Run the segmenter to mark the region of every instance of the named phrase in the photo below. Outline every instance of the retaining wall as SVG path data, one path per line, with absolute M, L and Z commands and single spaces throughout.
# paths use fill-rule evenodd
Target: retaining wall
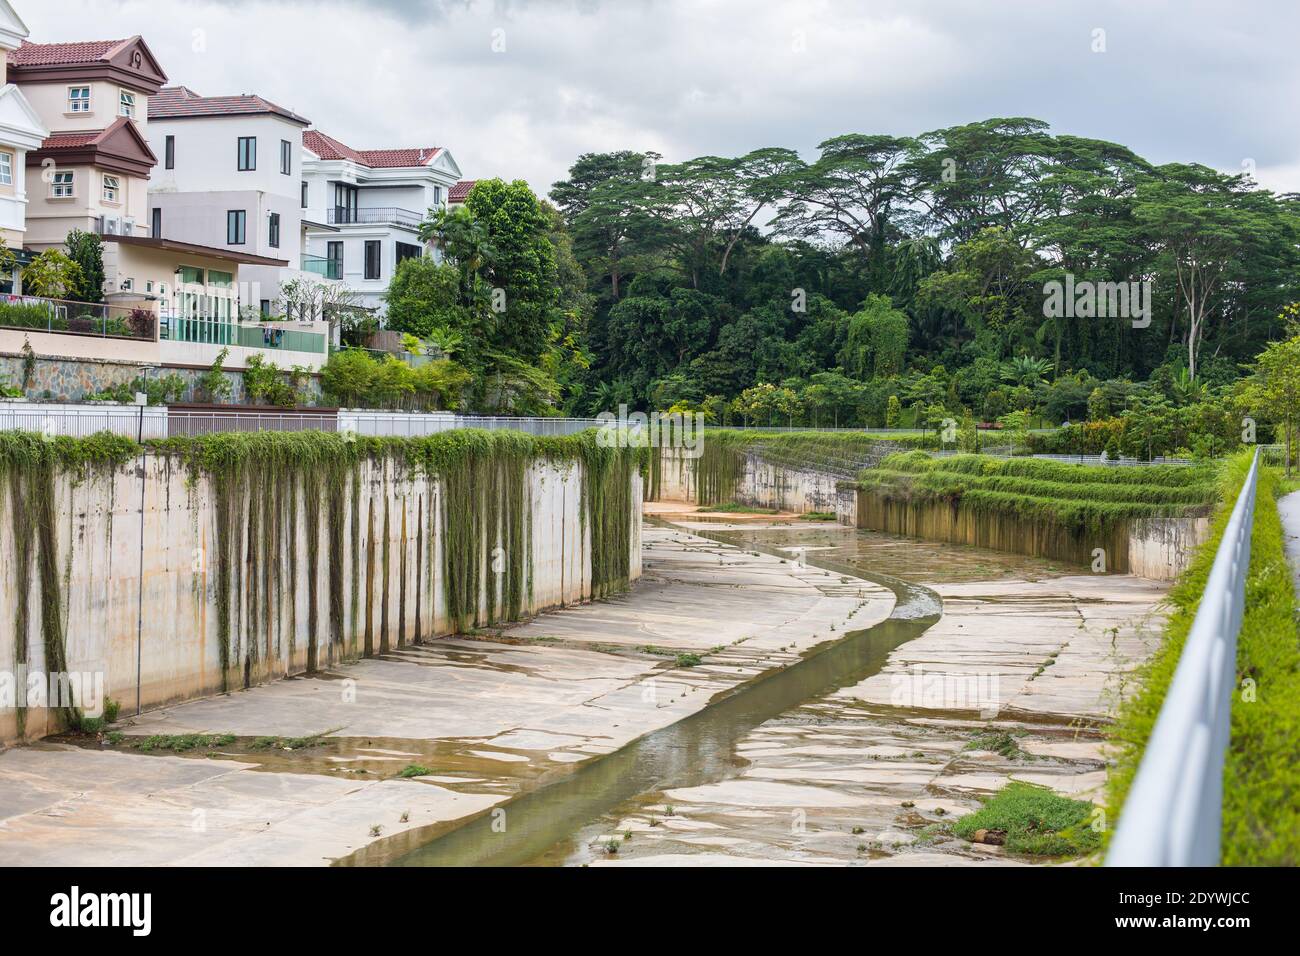
M 71 675 L 102 675 L 104 693 L 120 703 L 124 715 L 163 704 L 233 690 L 455 631 L 444 597 L 445 522 L 441 480 L 405 472 L 393 459 L 364 460 L 332 497 L 320 474 L 282 475 L 261 488 L 250 487 L 225 511 L 213 478 L 192 474 L 175 456 L 147 454 L 121 467 L 54 476 L 49 527 L 16 513 L 31 506 L 30 488 L 16 485 L 13 473 L 0 480 L 0 671 L 25 703 L 26 680 L 46 674 L 50 622 L 56 612 Z M 512 566 L 504 550 L 496 555 L 488 544 L 527 548 L 524 614 L 587 600 L 592 596 L 592 522 L 583 518 L 583 476 L 580 462 L 539 460 L 527 465 L 522 503 L 527 542 L 500 541 L 504 518 L 482 540 L 478 624 L 497 623 L 504 615 L 500 569 Z M 61 729 L 57 712 L 49 707 L 19 707 L 0 699 L 0 742 L 36 738 Z M 640 576 L 640 477 L 633 468 L 628 513 L 629 580 Z M 54 568 L 42 568 L 47 538 L 51 539 Z M 53 581 L 57 607 L 51 612 L 46 587 Z M 26 593 L 20 593 L 24 560 L 28 569 Z

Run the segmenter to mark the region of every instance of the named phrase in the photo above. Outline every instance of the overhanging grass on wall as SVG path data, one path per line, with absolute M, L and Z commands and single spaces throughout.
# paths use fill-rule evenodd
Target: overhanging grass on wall
M 1300 732 L 1300 641 L 1295 614 L 1295 596 L 1284 550 L 1282 528 L 1276 502 L 1277 472 L 1265 468 L 1261 473 L 1254 517 L 1250 571 L 1247 582 L 1246 607 L 1238 642 L 1236 687 L 1233 695 L 1231 735 L 1224 776 L 1223 865 L 1300 866 L 1300 767 L 1295 758 Z M 1166 625 L 1161 646 L 1135 676 L 1139 689 L 1124 700 L 1108 734 L 1117 752 L 1107 782 L 1106 799 L 1112 834 L 1183 650 L 1228 519 L 1250 466 L 1250 455 L 1242 455 L 1232 460 L 1222 475 L 1223 503 L 1214 519 L 1212 534 L 1168 597 L 1173 610 Z
M 919 451 L 891 455 L 860 475 L 857 487 L 891 502 L 943 502 L 985 513 L 1052 521 L 1068 529 L 1098 531 L 1134 518 L 1179 516 L 1205 513 L 1217 498 L 1218 488 L 1213 468 L 1161 466 L 1141 467 L 1088 466 L 1033 459 L 1001 459 L 978 455 L 961 455 L 938 459 Z
M 406 547 L 390 555 L 388 528 L 421 541 L 421 561 L 437 522 L 445 538 L 439 577 L 448 614 L 456 628 L 521 617 L 532 586 L 528 469 L 535 461 L 574 462 L 582 464 L 581 521 L 591 532 L 592 590 L 599 597 L 627 584 L 633 519 L 631 478 L 644 461 L 646 450 L 599 447 L 595 431 L 564 437 L 536 437 L 517 432 L 466 429 L 419 438 L 371 438 L 312 431 L 216 434 L 148 441 L 144 447 L 127 438 L 106 433 L 86 438 L 46 438 L 29 432 L 0 432 L 0 478 L 7 481 L 16 541 L 17 665 L 25 664 L 29 645 L 31 576 L 36 570 L 40 628 L 49 670 L 63 670 L 65 657 L 54 500 L 55 476 L 98 468 L 108 474 L 142 452 L 175 457 L 195 478 L 204 477 L 212 484 L 216 540 L 213 554 L 222 688 L 241 679 L 246 686 L 263 662 L 280 653 L 281 597 L 289 602 L 291 650 L 297 610 L 292 595 L 300 574 L 307 581 L 307 667 L 313 670 L 325 646 L 334 660 L 344 655 L 348 630 L 355 642 L 362 534 L 369 543 L 366 582 L 399 574 L 404 598 Z M 422 475 L 439 482 L 441 505 L 436 515 L 430 503 L 397 499 L 390 515 L 388 482 Z M 362 520 L 360 489 L 363 463 L 370 463 L 369 480 L 385 485 Z M 345 628 L 343 588 L 351 587 L 355 622 Z M 383 601 L 379 651 L 387 650 L 388 604 Z M 344 543 L 350 541 L 352 578 L 346 581 Z M 404 599 L 396 610 L 399 640 L 407 611 Z M 327 589 L 324 620 L 319 620 L 320 589 Z M 374 651 L 367 613 L 365 653 Z M 416 582 L 435 577 L 416 568 Z

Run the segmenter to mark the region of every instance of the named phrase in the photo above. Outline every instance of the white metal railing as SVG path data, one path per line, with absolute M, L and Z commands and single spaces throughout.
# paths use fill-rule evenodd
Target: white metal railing
M 1223 770 L 1229 739 L 1231 705 L 1235 681 L 1237 640 L 1243 618 L 1260 459 L 1258 449 L 1227 524 L 1187 640 L 1125 804 L 1105 864 L 1109 866 L 1208 866 L 1220 863 Z
M 605 421 L 583 418 L 540 418 L 466 415 L 449 412 L 397 412 L 348 409 L 314 411 L 253 409 L 236 406 L 193 409 L 126 405 L 88 405 L 49 403 L 0 403 L 0 430 L 29 430 L 54 435 L 86 436 L 104 430 L 136 437 L 154 438 L 198 435 L 219 432 L 302 431 L 341 431 L 366 436 L 418 437 L 455 429 L 515 430 L 538 436 L 564 436 L 603 426 Z
M 539 436 L 563 436 L 598 427 L 605 423 L 595 419 L 577 418 L 539 418 L 465 415 L 449 412 L 394 412 L 348 409 L 340 409 L 338 413 L 338 427 L 340 431 L 350 431 L 359 435 L 417 437 L 454 429 L 475 428 L 494 430 L 516 430 Z
M 0 402 L 0 430 L 17 430 L 38 432 L 50 437 L 57 436 L 83 437 L 106 431 L 138 439 L 161 438 L 168 436 L 168 414 L 166 408 L 123 404 L 85 405 L 50 403 L 20 403 Z

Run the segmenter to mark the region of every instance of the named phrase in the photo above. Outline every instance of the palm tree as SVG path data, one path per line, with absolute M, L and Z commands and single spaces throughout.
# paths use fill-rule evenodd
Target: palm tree
M 1001 372 L 1002 378 L 1009 383 L 1031 387 L 1037 384 L 1053 371 L 1054 365 L 1046 359 L 1034 358 L 1022 355 L 1003 364 Z

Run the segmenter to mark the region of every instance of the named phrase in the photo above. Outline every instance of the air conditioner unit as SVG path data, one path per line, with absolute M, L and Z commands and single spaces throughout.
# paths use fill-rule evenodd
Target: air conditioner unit
M 127 217 L 122 220 L 122 235 L 134 235 L 136 222 L 133 218 Z
M 122 235 L 122 220 L 117 217 L 112 217 L 104 216 L 102 219 L 102 235 Z

